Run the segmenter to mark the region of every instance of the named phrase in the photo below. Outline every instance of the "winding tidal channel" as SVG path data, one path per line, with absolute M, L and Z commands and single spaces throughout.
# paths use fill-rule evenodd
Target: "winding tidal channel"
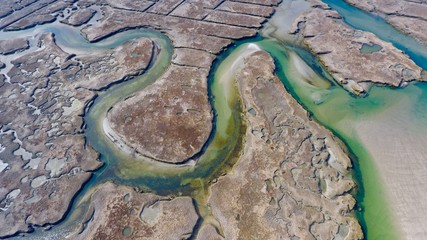
M 194 164 L 176 165 L 137 159 L 121 151 L 104 133 L 103 124 L 107 112 L 112 106 L 143 89 L 158 79 L 168 69 L 173 53 L 173 47 L 166 35 L 150 30 L 132 30 L 116 34 L 97 43 L 89 43 L 79 33 L 78 29 L 54 23 L 19 32 L 0 33 L 0 38 L 34 35 L 38 33 L 53 32 L 60 47 L 69 52 L 100 51 L 117 46 L 129 40 L 140 37 L 152 39 L 160 50 L 145 74 L 112 86 L 100 92 L 88 109 L 85 118 L 87 143 L 100 153 L 100 160 L 106 164 L 97 171 L 75 199 L 65 218 L 48 232 L 40 228 L 24 237 L 38 239 L 61 239 L 80 224 L 86 209 L 89 197 L 98 184 L 108 181 L 130 186 L 162 195 L 189 195 L 195 199 L 202 217 L 209 218 L 209 212 L 204 204 L 208 186 L 214 179 L 230 170 L 238 158 L 244 142 L 243 138 L 246 128 L 239 95 L 235 84 L 234 73 L 239 67 L 244 56 L 258 49 L 266 50 L 274 57 L 277 67 L 276 72 L 289 92 L 312 114 L 313 118 L 331 130 L 345 142 L 350 149 L 355 166 L 354 175 L 358 182 L 356 197 L 358 202 L 357 214 L 368 239 L 398 239 L 402 229 L 411 229 L 413 224 L 427 224 L 427 203 L 420 203 L 418 199 L 426 199 L 427 186 L 425 186 L 427 163 L 427 151 L 423 143 L 427 143 L 427 84 L 415 83 L 402 88 L 372 87 L 368 96 L 362 98 L 351 95 L 332 80 L 313 55 L 302 48 L 291 46 L 277 39 L 259 36 L 238 42 L 220 55 L 211 70 L 209 81 L 209 95 L 214 113 L 214 124 L 213 131 L 199 159 Z M 411 38 L 402 37 L 398 39 L 387 39 L 409 54 L 421 67 L 426 68 L 427 51 L 423 48 L 406 48 Z M 425 216 L 419 220 L 406 219 L 414 210 Z M 340 11 L 352 25 L 350 16 L 360 13 L 353 11 Z M 376 28 L 389 27 L 384 21 Z M 406 208 L 404 213 L 397 212 L 399 208 Z M 359 23 L 369 25 L 370 21 Z

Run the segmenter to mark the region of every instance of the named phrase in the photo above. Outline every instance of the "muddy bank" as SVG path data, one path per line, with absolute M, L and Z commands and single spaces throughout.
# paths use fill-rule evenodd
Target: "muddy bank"
M 423 1 L 407 1 L 409 0 L 399 1 L 390 0 L 384 1 L 380 1 L 376 0 L 372 1 L 368 1 L 364 0 L 360 1 L 350 0 L 345 1 L 357 7 L 382 17 L 389 23 L 399 30 L 406 34 L 410 35 L 416 38 L 425 45 L 427 45 L 427 37 L 425 33 L 427 30 L 427 3 Z
M 307 113 L 285 90 L 281 82 L 273 73 L 275 67 L 272 59 L 266 52 L 258 51 L 246 57 L 243 66 L 237 73 L 236 77 L 245 108 L 248 125 L 243 153 L 231 172 L 212 185 L 208 202 L 214 216 L 219 222 L 218 233 L 222 238 L 231 239 L 254 237 L 265 239 L 273 239 L 281 237 L 298 237 L 306 239 L 330 239 L 334 237 L 353 239 L 360 239 L 364 236 L 352 212 L 355 201 L 348 192 L 355 186 L 348 174 L 352 165 L 342 148 L 335 141 L 331 134 L 316 123 L 308 119 Z

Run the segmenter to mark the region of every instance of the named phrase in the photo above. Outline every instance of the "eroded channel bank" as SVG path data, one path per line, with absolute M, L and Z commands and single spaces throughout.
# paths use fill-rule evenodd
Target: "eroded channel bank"
M 317 120 L 330 129 L 343 139 L 351 149 L 355 156 L 358 177 L 362 184 L 358 194 L 358 203 L 361 208 L 360 219 L 364 227 L 367 239 L 399 239 L 403 236 L 419 236 L 422 232 L 424 222 L 418 219 L 423 216 L 424 208 L 419 200 L 424 198 L 425 187 L 423 183 L 425 166 L 425 150 L 421 143 L 425 142 L 426 126 L 426 108 L 421 108 L 426 98 L 427 85 L 423 83 L 412 84 L 402 89 L 394 89 L 386 87 L 373 87 L 366 98 L 355 98 L 341 88 L 333 85 L 327 89 L 293 78 L 292 69 L 284 65 L 281 79 L 298 100 L 310 111 Z M 279 49 L 278 44 L 267 44 L 272 54 Z M 283 56 L 275 55 L 278 62 L 283 62 Z
M 378 174 L 384 187 L 386 197 L 390 207 L 399 239 L 424 239 L 427 223 L 427 206 L 423 200 L 427 198 L 425 181 L 426 177 L 425 172 L 427 161 L 425 148 L 421 146 L 425 139 L 427 120 L 425 116 L 425 108 L 419 108 L 425 103 L 426 85 L 418 82 L 403 89 L 392 90 L 388 89 L 375 89 L 372 104 L 380 106 L 385 111 L 380 111 L 368 118 L 363 118 L 354 126 L 354 133 L 360 140 L 364 149 L 369 153 L 378 170 Z M 390 42 L 405 53 L 425 71 L 427 67 L 427 45 L 397 30 L 380 17 L 365 12 L 343 1 L 333 0 L 325 0 L 331 7 L 342 14 L 346 22 L 358 29 L 367 30 Z M 371 228 L 372 236 L 378 238 L 382 237 L 381 233 L 373 234 L 381 219 L 378 219 Z M 421 13 L 425 10 L 425 3 L 417 8 Z M 370 213 L 371 219 L 375 218 L 376 214 Z M 416 24 L 408 27 L 416 29 Z M 375 195 L 366 198 L 366 202 Z M 413 8 L 413 14 L 418 14 Z M 418 24 L 424 24 L 421 20 Z M 369 173 L 369 169 L 364 172 Z
M 195 167 L 191 166 L 172 166 L 159 163 L 136 161 L 123 153 L 106 139 L 98 138 L 104 135 L 101 122 L 105 117 L 105 112 L 113 105 L 140 87 L 148 85 L 154 78 L 143 80 L 145 75 L 124 84 L 110 87 L 117 93 L 116 97 L 108 91 L 96 99 L 89 114 L 86 118 L 88 133 L 88 142 L 100 149 L 103 161 L 108 164 L 86 186 L 82 193 L 86 191 L 90 194 L 89 188 L 100 182 L 111 180 L 120 183 L 163 194 L 191 194 L 197 198 L 203 198 L 207 190 L 208 182 L 220 174 L 215 169 L 226 164 L 232 165 L 233 161 L 229 162 L 230 155 L 237 155 L 244 130 L 242 124 L 241 109 L 235 90 L 232 83 L 232 73 L 222 72 L 219 68 L 210 81 L 211 95 L 215 97 L 214 106 L 217 112 L 215 132 L 205 153 L 198 161 Z M 253 42 L 270 52 L 275 58 L 278 68 L 277 72 L 288 89 L 308 110 L 314 114 L 315 118 L 341 136 L 359 158 L 365 194 L 359 198 L 368 230 L 367 235 L 373 237 L 377 236 L 393 238 L 394 234 L 389 232 L 388 212 L 383 200 L 375 196 L 379 192 L 377 180 L 372 177 L 375 173 L 372 163 L 367 161 L 363 163 L 370 156 L 364 156 L 364 148 L 358 138 L 354 136 L 354 129 L 360 127 L 377 127 L 378 122 L 387 123 L 391 114 L 401 113 L 400 108 L 390 108 L 398 105 L 399 100 L 393 97 L 396 92 L 402 93 L 402 99 L 408 99 L 405 104 L 400 104 L 401 108 L 410 112 L 408 116 L 416 115 L 419 120 L 413 124 L 420 128 L 424 122 L 424 114 L 418 115 L 420 107 L 419 103 L 416 110 L 411 110 L 411 104 L 425 98 L 423 84 L 412 85 L 402 90 L 393 90 L 386 88 L 373 88 L 368 98 L 360 99 L 350 96 L 347 92 L 325 80 L 321 76 L 309 75 L 303 75 L 307 71 L 307 66 L 303 62 L 294 52 L 282 44 L 271 40 L 251 39 L 245 42 Z M 171 49 L 164 37 L 155 34 L 148 37 L 157 39 L 156 42 L 161 50 L 157 60 L 159 64 L 153 64 L 151 70 L 145 74 L 152 77 L 162 72 L 168 65 Z M 229 54 L 234 55 L 228 63 L 232 66 L 235 59 L 242 58 L 241 48 L 232 48 L 219 57 L 222 59 Z M 402 118 L 394 123 L 393 127 L 399 128 L 399 121 L 410 122 L 412 118 L 398 115 Z M 310 57 L 304 55 L 302 51 L 296 50 L 310 65 L 316 65 Z M 374 113 L 389 111 L 384 118 L 374 119 Z M 76 206 L 69 210 L 71 215 L 81 201 L 75 201 Z M 367 124 L 357 125 L 355 118 Z M 372 210 L 371 206 L 379 207 L 377 212 Z M 374 218 L 379 215 L 383 216 L 385 220 Z M 381 221 L 381 226 L 374 225 Z M 364 132 L 372 132 L 372 128 Z M 304 78 L 309 81 L 299 81 Z M 346 109 L 338 112 L 337 109 Z M 53 232 L 57 231 L 54 226 Z M 128 36 L 127 32 L 122 34 Z M 417 142 L 418 138 L 413 141 Z
M 208 220 L 209 224 L 215 225 L 215 221 L 205 206 L 209 183 L 220 175 L 225 173 L 229 170 L 240 155 L 244 133 L 246 129 L 241 113 L 241 107 L 234 80 L 235 71 L 241 68 L 245 57 L 256 51 L 260 50 L 257 45 L 246 43 L 256 41 L 256 39 L 251 39 L 241 42 L 221 55 L 218 62 L 222 62 L 221 66 L 214 69 L 210 83 L 210 93 L 213 98 L 213 105 L 216 110 L 215 129 L 210 143 L 203 156 L 199 159 L 195 166 L 177 166 L 135 159 L 123 152 L 106 137 L 102 125 L 106 113 L 111 106 L 154 81 L 168 66 L 171 55 L 171 49 L 167 39 L 154 32 L 141 32 L 135 31 L 135 37 L 143 36 L 152 39 L 160 50 L 153 63 L 145 74 L 133 80 L 110 86 L 107 91 L 101 91 L 95 101 L 91 104 L 85 120 L 87 125 L 86 132 L 87 143 L 94 147 L 101 154 L 101 158 L 106 166 L 99 171 L 95 175 L 80 193 L 69 210 L 66 218 L 57 226 L 46 232 L 39 228 L 35 233 L 25 236 L 36 238 L 46 235 L 53 239 L 63 237 L 81 224 L 82 218 L 86 213 L 90 196 L 96 189 L 97 184 L 103 182 L 111 180 L 117 183 L 136 187 L 161 194 L 188 195 L 194 196 L 199 204 L 200 214 Z M 129 41 L 129 37 L 126 32 L 119 34 Z M 61 29 L 55 29 L 56 35 L 61 35 Z M 114 44 L 119 44 L 121 38 L 119 36 Z M 58 44 L 68 46 L 59 39 Z M 101 47 L 103 42 L 98 43 Z
M 424 69 L 427 69 L 427 46 L 414 38 L 403 33 L 391 25 L 382 18 L 366 12 L 350 4 L 343 0 L 321 0 L 324 2 L 343 16 L 345 21 L 351 26 L 355 28 L 373 33 L 383 40 L 390 42 L 398 48 L 403 51 L 411 57 L 411 59 Z
M 281 43 L 275 41 L 267 40 L 259 44 L 275 57 L 276 62 L 279 67 L 277 72 L 286 87 L 301 104 L 312 114 L 315 119 L 335 133 L 338 136 L 347 144 L 353 154 L 352 158 L 354 162 L 356 170 L 354 177 L 358 180 L 357 198 L 357 213 L 367 238 L 380 236 L 392 239 L 397 236 L 391 229 L 394 227 L 387 199 L 384 192 L 380 178 L 377 174 L 374 160 L 367 154 L 362 142 L 354 133 L 354 125 L 364 117 L 370 115 L 372 116 L 384 106 L 376 101 L 386 102 L 390 99 L 394 99 L 391 89 L 389 95 L 385 95 L 375 96 L 377 88 L 370 93 L 368 97 L 362 98 L 358 98 L 353 96 L 341 87 L 334 84 L 325 78 L 318 75 L 310 76 L 312 70 L 302 60 L 298 60 L 298 55 L 290 49 L 283 50 L 287 48 Z M 313 66 L 321 67 L 316 63 L 311 61 L 308 53 L 305 53 L 308 57 L 304 59 Z M 293 49 L 303 53 L 304 51 Z M 294 60 L 289 62 L 289 58 Z
M 137 128 L 139 136 L 148 136 L 137 143 L 138 151 L 151 158 L 173 163 L 184 161 L 196 155 L 208 138 L 212 128 L 212 114 L 207 92 L 207 78 L 212 62 L 217 54 L 236 40 L 255 35 L 262 24 L 273 12 L 279 0 L 266 0 L 259 4 L 222 1 L 126 1 L 118 3 L 114 1 L 69 1 L 46 0 L 34 2 L 5 2 L 0 18 L 0 29 L 17 32 L 1 33 L 6 38 L 14 38 L 23 32 L 30 33 L 15 41 L 8 39 L 0 42 L 2 90 L 1 101 L 2 139 L 7 149 L 0 154 L 7 157 L 1 164 L 1 170 L 7 173 L 0 176 L 1 190 L 0 217 L 3 227 L 0 232 L 1 237 L 28 231 L 34 226 L 48 226 L 56 223 L 63 217 L 72 197 L 90 177 L 92 171 L 98 168 L 97 154 L 84 140 L 84 118 L 85 106 L 96 93 L 111 87 L 113 82 L 119 82 L 141 74 L 145 71 L 151 56 L 156 55 L 151 40 L 144 38 L 136 39 L 114 48 L 92 54 L 90 48 L 75 52 L 59 48 L 55 42 L 54 34 L 46 34 L 40 39 L 32 35 L 31 30 L 41 30 L 38 25 L 51 26 L 77 26 L 70 35 L 64 32 L 55 37 L 71 40 L 76 36 L 82 35 L 89 41 L 93 42 L 108 38 L 119 32 L 139 28 L 157 29 L 168 35 L 175 49 L 170 66 L 162 78 L 150 85 L 151 95 L 143 100 L 144 106 L 136 111 L 129 109 L 134 116 L 143 115 L 143 121 L 154 123 L 150 126 Z M 131 136 L 121 131 L 122 137 L 132 145 Z M 41 208 L 50 205 L 42 215 Z M 72 179 L 76 184 L 65 184 Z M 17 108 L 10 104 L 13 98 Z M 197 6 L 198 12 L 189 11 Z M 12 177 L 18 180 L 10 183 Z
M 223 73 L 220 80 L 212 81 L 219 78 L 214 75 L 210 78 L 210 93 L 217 101 L 212 100 L 215 109 L 219 109 L 215 118 L 215 130 L 212 134 L 209 146 L 196 164 L 179 165 L 158 163 L 150 160 L 137 159 L 119 149 L 105 134 L 102 123 L 108 110 L 115 104 L 152 83 L 168 68 L 173 51 L 169 40 L 163 35 L 153 31 L 145 30 L 135 30 L 118 34 L 95 44 L 86 43 L 83 38 L 72 38 L 70 34 L 65 43 L 61 37 L 57 39 L 58 44 L 65 48 L 83 51 L 87 48 L 95 48 L 99 45 L 99 50 L 109 48 L 136 37 L 146 37 L 153 40 L 159 50 L 148 71 L 135 79 L 110 86 L 108 90 L 99 92 L 93 103 L 88 106 L 90 110 L 86 114 L 85 118 L 86 128 L 86 142 L 95 148 L 101 155 L 101 160 L 106 164 L 103 168 L 95 173 L 90 182 L 85 185 L 69 210 L 67 216 L 60 224 L 46 233 L 39 227 L 36 232 L 26 236 L 35 239 L 46 235 L 53 239 L 58 239 L 66 235 L 81 223 L 82 217 L 88 209 L 88 203 L 91 194 L 95 191 L 98 184 L 106 181 L 110 181 L 165 195 L 190 195 L 201 200 L 206 193 L 209 182 L 231 167 L 233 160 L 236 161 L 243 141 L 241 135 L 245 130 L 245 125 L 241 118 L 240 102 L 232 79 L 232 73 Z M 60 36 L 64 36 L 68 32 L 61 33 L 61 28 L 48 28 Z M 83 48 L 77 47 L 80 40 Z M 201 209 L 201 214 L 208 214 Z M 236 58 L 241 57 L 236 53 Z
M 422 220 L 426 214 L 422 199 L 425 199 L 425 156 L 424 149 L 418 143 L 425 142 L 425 128 L 427 120 L 424 116 L 424 110 L 419 108 L 425 98 L 425 83 L 410 83 L 406 88 L 373 87 L 366 98 L 360 98 L 350 97 L 348 93 L 336 89 L 332 86 L 329 91 L 315 91 L 311 90 L 313 83 L 299 85 L 297 81 L 292 81 L 288 88 L 301 103 L 324 125 L 331 129 L 347 143 L 360 163 L 357 174 L 361 176 L 363 187 L 359 190 L 358 200 L 362 205 L 361 222 L 364 226 L 367 239 L 422 239 L 426 221 Z M 426 47 L 411 37 L 401 33 L 386 23 L 383 19 L 364 12 L 341 1 L 323 1 L 328 3 L 332 9 L 339 12 L 328 16 L 338 22 L 342 22 L 341 15 L 344 21 L 354 28 L 349 34 L 356 31 L 354 36 L 359 35 L 361 30 L 372 32 L 383 40 L 390 42 L 425 70 Z M 287 11 L 279 10 L 278 16 L 287 22 L 292 22 L 292 18 L 288 11 L 299 13 L 310 10 L 310 4 L 304 1 L 286 1 Z M 289 30 L 294 33 L 294 29 L 304 31 L 303 26 L 308 19 L 302 18 L 297 27 L 285 29 L 273 29 L 275 37 L 288 41 L 295 41 L 295 35 L 289 34 Z M 318 58 L 323 59 L 331 52 L 337 52 L 337 47 L 320 45 Z M 315 8 L 330 11 L 329 7 L 319 1 L 310 1 L 316 4 Z M 313 63 L 312 57 L 304 57 L 308 63 Z M 371 50 L 365 53 L 362 45 L 361 54 L 371 54 Z M 307 54 L 303 51 L 296 50 L 302 56 Z M 344 60 L 348 65 L 351 61 Z M 368 69 L 373 66 L 363 66 Z M 309 34 L 308 39 L 314 38 Z M 326 65 L 332 64 L 329 60 Z M 266 33 L 270 34 L 267 28 Z

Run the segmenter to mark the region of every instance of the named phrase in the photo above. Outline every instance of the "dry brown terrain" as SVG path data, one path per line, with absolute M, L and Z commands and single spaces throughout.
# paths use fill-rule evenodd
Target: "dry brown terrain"
M 220 222 L 218 232 L 222 235 L 211 239 L 360 239 L 364 237 L 360 227 L 352 214 L 355 201 L 348 192 L 355 186 L 348 174 L 352 164 L 340 145 L 336 143 L 331 133 L 308 118 L 307 113 L 285 90 L 282 83 L 273 73 L 275 68 L 273 60 L 266 52 L 258 51 L 247 57 L 244 66 L 237 74 L 237 80 L 244 103 L 248 125 L 245 147 L 243 154 L 231 172 L 212 185 L 209 203 L 213 215 Z M 208 233 L 201 231 L 201 237 Z
M 387 19 L 385 20 L 398 29 L 405 33 L 413 36 L 423 43 L 427 45 L 427 2 L 423 0 L 404 0 L 400 1 L 392 0 L 345 0 L 349 3 L 366 11 L 368 11 Z
M 131 78 L 144 72 L 156 54 L 156 44 L 147 39 L 136 39 L 108 51 L 89 55 L 82 53 L 73 55 L 58 47 L 52 34 L 46 34 L 35 38 L 0 41 L 0 80 L 0 125 L 1 150 L 0 155 L 0 237 L 31 230 L 29 226 L 54 224 L 62 218 L 75 194 L 101 164 L 97 159 L 99 155 L 85 143 L 83 118 L 87 106 L 99 90 L 107 88 L 113 83 Z M 273 14 L 273 8 L 280 1 L 225 1 L 221 0 L 203 1 L 194 0 L 180 1 L 127 1 L 121 2 L 113 1 L 69 0 L 63 1 L 49 0 L 4 1 L 0 10 L 0 28 L 5 31 L 20 30 L 52 22 L 62 22 L 70 25 L 83 27 L 82 33 L 91 41 L 99 40 L 122 30 L 143 27 L 160 30 L 170 37 L 175 48 L 171 66 L 157 83 L 133 99 L 141 100 L 141 104 L 130 110 L 145 115 L 148 125 L 136 132 L 137 136 L 149 136 L 155 131 L 164 138 L 154 138 L 149 142 L 145 139 L 138 139 L 138 148 L 152 157 L 167 162 L 181 162 L 200 150 L 210 133 L 212 120 L 211 108 L 207 98 L 207 76 L 214 57 L 235 40 L 255 35 L 268 15 Z M 129 129 L 117 129 L 125 137 L 135 125 L 129 124 Z M 91 21 L 94 15 L 100 16 L 99 21 Z M 148 91 L 152 91 L 148 98 L 144 98 Z
M 303 42 L 318 58 L 336 80 L 352 93 L 359 94 L 363 94 L 367 92 L 372 84 L 387 85 L 397 87 L 401 86 L 411 81 L 422 80 L 422 69 L 413 62 L 408 56 L 388 42 L 383 41 L 375 35 L 371 33 L 354 29 L 344 23 L 341 16 L 335 11 L 331 10 L 326 5 L 320 4 L 314 4 L 312 8 L 300 16 L 295 20 L 294 27 L 291 31 L 302 36 Z M 363 48 L 368 46 L 377 46 L 378 50 L 370 52 L 363 51 Z

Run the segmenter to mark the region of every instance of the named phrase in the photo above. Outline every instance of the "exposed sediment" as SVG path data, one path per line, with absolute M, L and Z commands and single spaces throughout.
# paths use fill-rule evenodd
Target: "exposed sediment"
M 74 26 L 80 26 L 88 22 L 96 13 L 96 11 L 92 9 L 86 8 L 82 8 L 84 9 L 80 9 L 73 13 L 65 19 L 60 21 L 63 23 L 68 24 Z
M 62 15 L 64 10 L 71 7 L 75 0 L 68 1 L 48 0 L 42 0 L 38 1 L 30 0 L 29 2 L 30 4 L 25 3 L 21 5 L 20 3 L 13 1 L 10 4 L 9 9 L 13 10 L 17 7 L 19 11 L 13 11 L 8 13 L 7 15 L 0 19 L 0 29 L 4 29 L 10 31 L 21 30 L 30 28 L 39 25 L 54 22 L 58 17 Z
M 199 217 L 196 212 L 192 199 L 188 197 L 182 197 L 170 198 L 158 196 L 150 193 L 138 193 L 134 189 L 123 186 L 119 186 L 108 182 L 97 187 L 91 197 L 89 210 L 86 216 L 87 225 L 81 229 L 79 233 L 72 235 L 73 239 L 111 240 L 128 238 L 133 239 L 188 239 L 191 235 Z
M 79 52 L 73 55 L 56 46 L 53 34 L 45 34 L 28 48 L 16 49 L 10 52 L 25 51 L 8 58 L 5 75 L 1 75 L 0 94 L 1 107 L 0 116 L 2 146 L 0 166 L 0 220 L 1 224 L 0 237 L 28 231 L 31 225 L 42 226 L 55 223 L 61 219 L 74 196 L 95 169 L 99 168 L 98 154 L 84 142 L 84 126 L 83 117 L 85 109 L 98 90 L 102 90 L 115 83 L 143 73 L 155 56 L 156 48 L 152 41 L 145 39 L 132 40 L 114 49 L 89 55 Z M 146 27 L 161 30 L 170 37 L 176 49 L 171 66 L 161 80 L 161 84 L 157 84 L 119 106 L 135 101 L 155 112 L 149 112 L 129 106 L 137 114 L 146 114 L 146 120 L 152 120 L 153 126 L 145 126 L 138 134 L 153 134 L 153 130 L 158 130 L 154 136 L 163 134 L 165 141 L 158 138 L 140 151 L 164 161 L 178 162 L 195 154 L 206 141 L 212 128 L 212 112 L 207 96 L 207 76 L 214 57 L 236 39 L 253 36 L 279 1 L 247 1 L 231 2 L 222 0 L 210 1 L 189 0 L 185 1 L 130 1 L 120 2 L 107 0 L 103 1 L 84 0 L 78 1 L 32 0 L 23 2 L 5 2 L 0 10 L 0 29 L 17 31 L 60 20 L 66 24 L 84 26 L 82 31 L 89 41 L 97 41 L 120 31 L 132 28 Z M 155 144 L 166 144 L 168 151 L 161 153 Z M 195 5 L 199 6 L 197 14 L 188 14 L 188 9 Z M 98 21 L 90 21 L 94 14 L 93 9 L 102 17 Z M 122 131 L 124 140 L 131 130 Z M 137 127 L 136 121 L 128 126 Z M 116 126 L 115 130 L 120 133 L 120 127 Z M 175 149 L 179 150 L 166 157 Z M 261 9 L 258 14 L 254 9 Z M 252 20 L 246 22 L 246 17 Z M 179 141 L 185 137 L 185 142 Z
M 131 40 L 111 50 L 107 50 L 101 53 L 87 55 L 80 57 L 76 56 L 76 60 L 85 63 L 81 65 L 82 71 L 77 73 L 70 77 L 75 78 L 84 79 L 86 80 L 77 86 L 93 90 L 104 89 L 115 82 L 110 80 L 125 80 L 135 76 L 141 75 L 147 68 L 156 54 L 156 47 L 152 40 L 145 38 L 139 38 L 137 39 Z
M 5 55 L 14 53 L 19 51 L 23 51 L 29 48 L 29 44 L 28 40 L 20 38 L 21 39 L 16 39 L 0 40 L 0 54 L 1 54 Z
M 408 34 L 414 37 L 427 46 L 427 35 L 425 34 L 427 31 L 427 2 L 422 0 L 417 1 L 407 0 L 400 1 L 392 0 L 345 0 L 349 3 L 366 11 L 379 15 L 396 28 L 406 34 Z
M 268 15 L 273 13 L 272 5 L 278 4 L 273 0 L 268 6 L 261 6 L 236 2 L 231 3 L 220 1 L 209 2 L 195 1 L 158 2 L 145 10 L 136 12 L 110 6 L 102 7 L 103 17 L 99 23 L 87 27 L 81 30 L 89 41 L 96 41 L 124 29 L 144 26 L 162 30 L 170 37 L 175 48 L 172 64 L 160 80 L 141 92 L 114 107 L 109 111 L 108 118 L 111 127 L 125 144 L 139 154 L 154 160 L 170 163 L 184 163 L 200 152 L 209 137 L 212 127 L 212 112 L 207 93 L 207 76 L 216 54 L 232 43 L 233 39 L 254 36 Z M 254 8 L 258 8 L 264 12 L 261 17 L 250 14 Z M 197 10 L 192 10 L 190 15 L 188 9 L 194 5 L 198 6 Z M 227 7 L 227 11 L 216 10 Z
M 361 239 L 363 234 L 359 225 L 353 214 L 355 201 L 349 193 L 354 186 L 349 172 L 352 165 L 350 160 L 330 132 L 308 118 L 307 112 L 286 92 L 281 82 L 274 74 L 274 61 L 266 52 L 258 51 L 246 58 L 244 66 L 236 75 L 244 106 L 249 111 L 245 114 L 248 122 L 244 152 L 231 172 L 212 185 L 208 203 L 214 216 L 219 222 L 216 236 L 206 225 L 199 233 L 199 240 L 208 235 L 216 239 L 247 239 L 252 238 L 265 239 L 292 238 L 297 237 L 303 239 L 331 239 L 335 238 L 352 239 Z
M 145 70 L 154 54 L 152 41 L 144 38 L 135 39 L 109 51 L 93 54 L 89 56 L 69 54 L 56 45 L 53 34 L 44 34 L 28 52 L 11 61 L 12 67 L 7 73 L 7 80 L 1 82 L 0 89 L 0 142 L 2 151 L 0 151 L 1 170 L 0 181 L 0 237 L 30 230 L 31 225 L 49 225 L 61 220 L 74 196 L 91 176 L 91 172 L 99 168 L 101 164 L 97 159 L 99 154 L 85 144 L 83 118 L 85 106 L 94 98 L 95 93 L 86 88 L 99 89 L 117 81 L 128 78 L 129 74 L 133 75 L 140 74 Z
M 418 66 L 406 55 L 391 44 L 380 39 L 372 33 L 356 30 L 350 27 L 343 22 L 342 18 L 336 11 L 330 10 L 327 6 L 320 4 L 319 5 L 313 4 L 314 7 L 295 20 L 294 27 L 291 31 L 297 34 L 301 34 L 303 43 L 313 52 L 317 55 L 319 59 L 335 79 L 349 91 L 356 94 L 365 94 L 369 89 L 370 85 L 374 84 L 387 85 L 396 87 L 401 86 L 410 81 L 422 80 L 421 74 L 422 69 Z M 378 46 L 376 50 L 366 51 L 367 46 Z
M 125 143 L 129 144 L 138 153 L 158 161 L 174 163 L 183 162 L 200 151 L 204 143 L 209 136 L 211 129 L 210 123 L 212 116 L 207 96 L 207 82 L 200 82 L 207 78 L 208 72 L 207 68 L 203 71 L 195 67 L 189 67 L 176 65 L 172 65 L 164 76 L 135 96 L 128 99 L 112 108 L 108 115 L 112 128 L 118 133 Z

